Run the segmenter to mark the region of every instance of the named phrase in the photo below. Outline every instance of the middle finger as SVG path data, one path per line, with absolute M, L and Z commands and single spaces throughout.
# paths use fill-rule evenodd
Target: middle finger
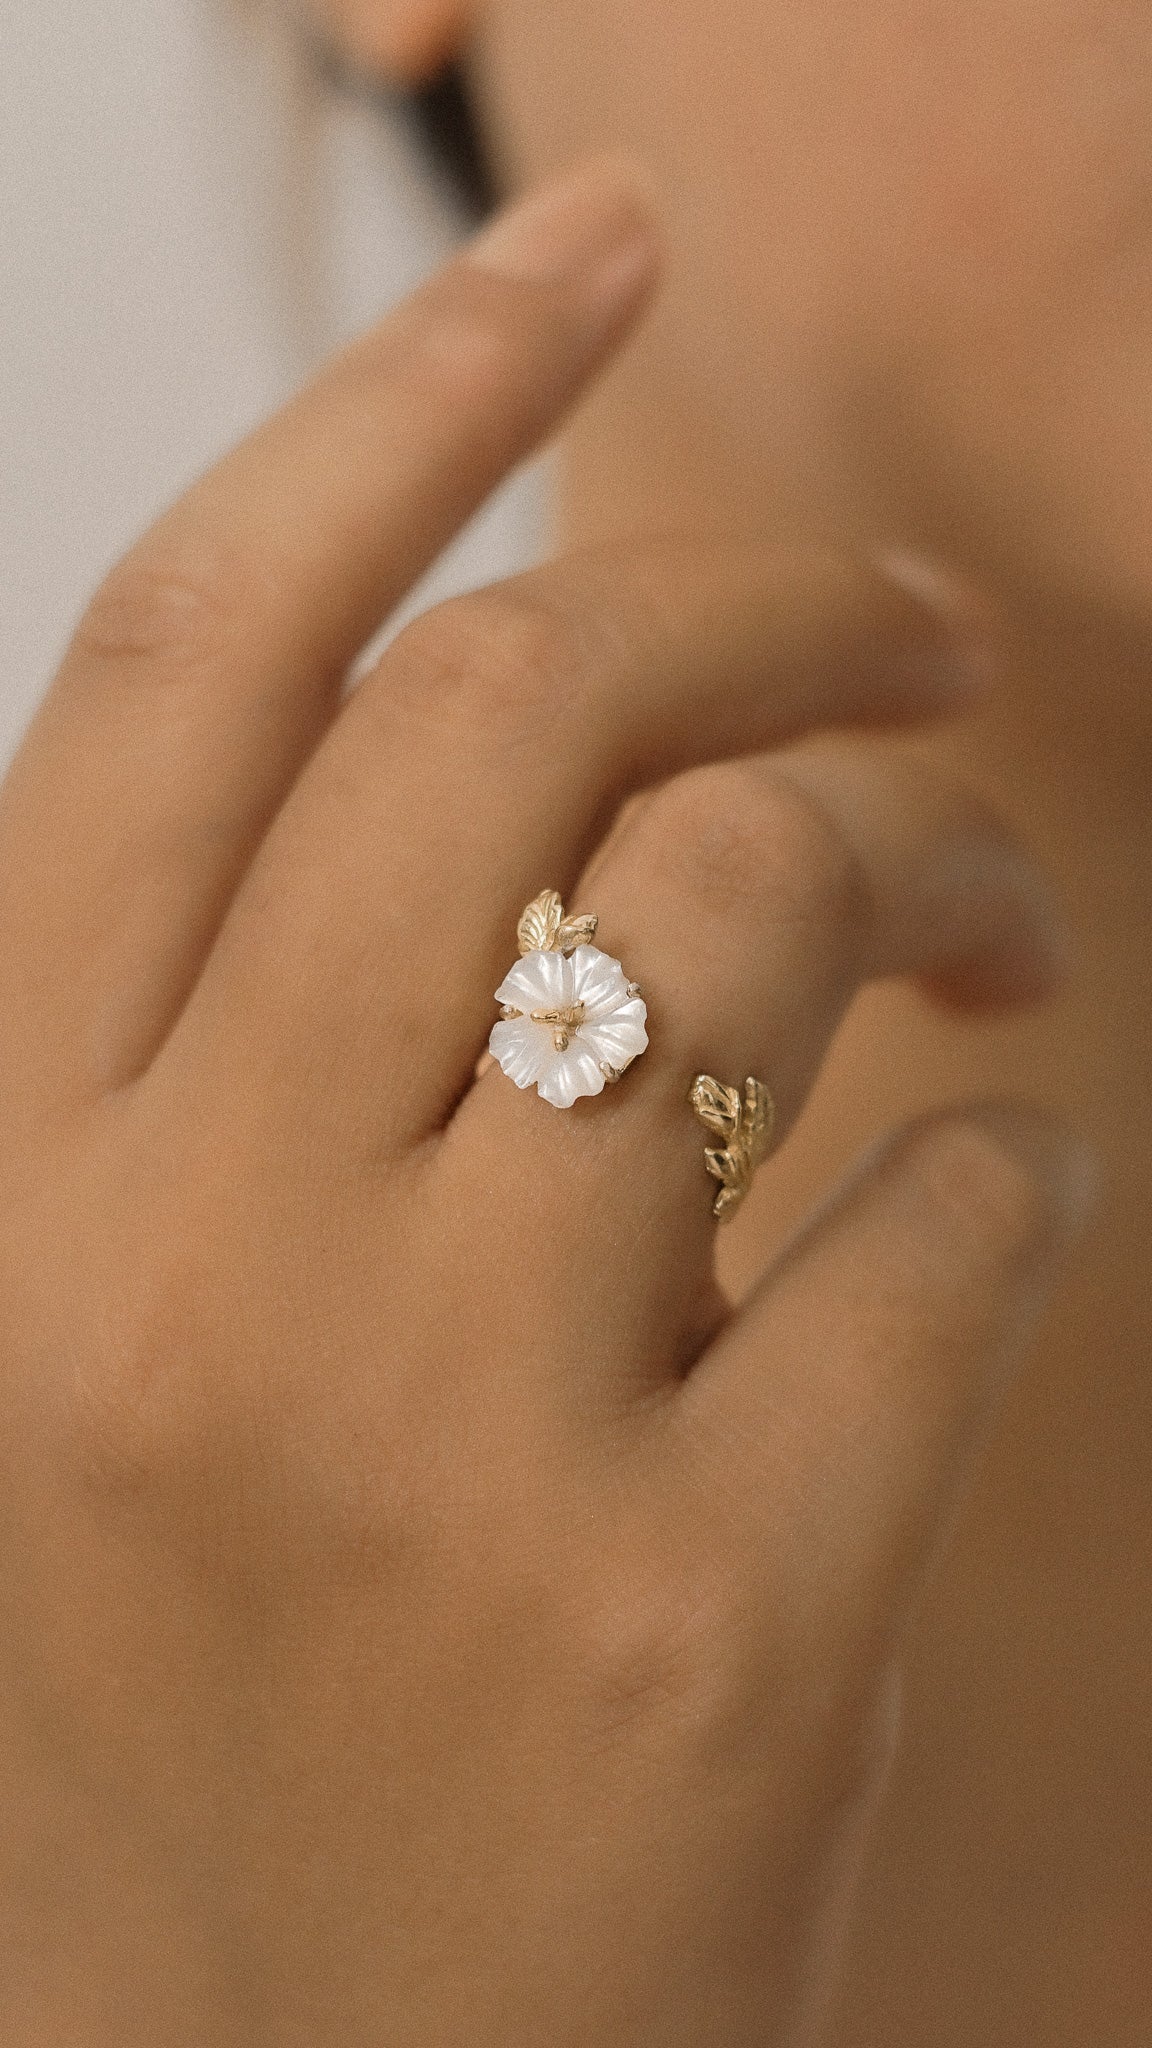
M 491 1017 L 491 993 L 507 964 L 508 937 L 525 902 L 547 884 L 568 888 L 628 792 L 693 763 L 753 752 L 816 726 L 900 721 L 947 707 L 963 694 L 970 667 L 951 621 L 868 563 L 830 552 L 785 553 L 757 543 L 659 542 L 629 551 L 595 549 L 437 608 L 406 629 L 344 712 L 277 819 L 236 900 L 168 1056 L 208 1049 L 216 1067 L 239 1063 L 238 1084 L 280 1120 L 287 1091 L 295 1120 L 302 1112 L 301 1076 L 307 1074 L 312 1104 L 336 1136 L 383 1151 L 417 1140 L 441 1122 L 465 1086 Z

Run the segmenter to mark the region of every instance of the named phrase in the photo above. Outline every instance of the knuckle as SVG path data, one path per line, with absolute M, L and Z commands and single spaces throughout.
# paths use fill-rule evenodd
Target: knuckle
M 171 1388 L 162 1393 L 156 1383 L 157 1359 L 142 1350 L 86 1357 L 83 1371 L 77 1371 L 65 1391 L 62 1438 L 69 1468 L 89 1493 L 109 1502 L 134 1498 L 170 1483 L 177 1474 L 204 1476 L 204 1416 L 193 1417 L 186 1403 L 174 1398 Z
M 472 726 L 535 730 L 541 715 L 561 716 L 577 685 L 578 651 L 575 634 L 562 609 L 549 599 L 540 585 L 524 581 L 454 597 L 417 617 L 398 638 L 396 647 L 407 693 L 423 709 L 464 715 Z
M 764 839 L 762 811 L 743 771 L 706 769 L 676 778 L 665 786 L 639 816 L 639 827 L 647 842 L 645 852 L 648 864 L 699 895 L 742 900 L 758 892 L 763 869 Z
M 767 807 L 767 868 L 779 912 L 807 932 L 823 932 L 838 940 L 852 939 L 871 914 L 870 894 L 865 866 L 830 812 L 816 797 L 783 773 L 773 773 Z
M 738 903 L 754 902 L 758 913 L 799 928 L 804 935 L 840 938 L 857 930 L 868 912 L 866 879 L 861 864 L 823 806 L 785 777 L 750 763 L 699 771 L 671 782 L 649 809 L 648 820 L 653 839 L 652 855 L 666 871 L 669 862 L 695 892 Z
M 657 1619 L 642 1608 L 601 1618 L 597 1630 L 583 1641 L 572 1695 L 583 1704 L 583 1718 L 598 1747 L 640 1739 L 645 1733 L 669 1740 L 677 1729 L 713 1724 L 721 1716 L 714 1697 L 719 1688 L 711 1676 L 722 1658 L 709 1655 L 694 1629 L 690 1644 L 679 1620 L 672 1612 Z
M 137 549 L 114 568 L 90 603 L 73 640 L 73 656 L 106 664 L 191 668 L 214 660 L 227 648 L 250 601 L 254 574 L 228 552 L 206 544 L 157 544 Z
M 42 1280 L 29 1315 L 6 1319 L 4 1334 L 13 1356 L 21 1358 L 22 1395 L 35 1407 L 38 1429 L 56 1467 L 82 1496 L 113 1512 L 186 1483 L 202 1486 L 207 1476 L 216 1423 L 194 1380 L 157 1333 L 109 1304 L 110 1288 L 99 1292 L 97 1276 L 89 1272 L 71 1300 L 58 1296 L 46 1311 Z
M 693 1732 L 704 1738 L 736 1714 L 742 1685 L 736 1635 L 717 1574 L 675 1555 L 649 1556 L 642 1537 L 624 1563 L 617 1558 L 609 1569 L 580 1575 L 582 1583 L 596 1588 L 571 1602 L 565 1617 L 567 1688 L 592 1738 L 606 1746 L 625 1739 L 672 1743 Z
M 988 1122 L 975 1118 L 948 1118 L 916 1133 L 912 1140 L 912 1165 L 920 1192 L 951 1233 L 960 1232 L 962 1241 L 1012 1262 L 1026 1262 L 1050 1234 L 1053 1221 L 1049 1197 L 1028 1167 Z
M 60 1389 L 63 1444 L 70 1468 L 88 1492 L 110 1503 L 208 1485 L 222 1445 L 221 1426 L 227 1405 L 223 1384 L 216 1383 L 217 1401 L 208 1399 L 207 1382 L 215 1377 L 209 1349 L 196 1347 L 186 1308 L 154 1286 L 149 1310 L 109 1318 L 99 1343 L 88 1343 Z M 204 1361 L 203 1378 L 193 1367 L 193 1358 Z
M 168 1205 L 142 1157 L 137 1163 L 139 1196 L 125 1197 L 122 1156 L 97 1143 L 79 1167 L 48 1194 L 58 1231 L 68 1225 L 76 1253 L 64 1285 L 50 1281 L 41 1264 L 29 1281 L 28 1304 L 32 1324 L 50 1332 L 51 1367 L 39 1375 L 61 1458 L 78 1485 L 112 1503 L 202 1477 L 237 1418 L 226 1352 L 219 1344 L 193 1212 Z M 81 1225 L 98 1203 L 106 1225 L 98 1242 Z M 30 1207 L 30 1228 L 37 1234 L 45 1203 L 40 1193 Z
M 408 373 L 430 406 L 448 404 L 457 409 L 465 407 L 470 414 L 485 412 L 502 394 L 517 354 L 506 308 L 493 296 L 473 290 L 442 291 L 433 318 L 421 320 L 413 336 Z
M 483 419 L 490 434 L 492 405 L 499 404 L 523 358 L 526 338 L 522 310 L 514 314 L 511 300 L 497 278 L 471 266 L 453 265 L 438 274 L 382 327 L 354 347 L 347 366 L 375 387 L 382 381 L 400 392 L 419 413 L 439 415 L 446 406 L 470 419 Z

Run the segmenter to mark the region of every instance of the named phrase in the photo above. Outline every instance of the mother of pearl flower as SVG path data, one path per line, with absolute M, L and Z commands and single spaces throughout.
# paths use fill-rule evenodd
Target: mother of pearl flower
M 535 1084 L 541 1097 L 558 1107 L 570 1107 L 579 1096 L 599 1094 L 648 1045 L 645 1005 L 619 962 L 589 942 L 596 925 L 592 917 L 565 922 L 559 897 L 549 890 L 528 907 L 519 925 L 522 956 L 495 992 L 503 1014 L 490 1035 L 489 1049 L 505 1074 L 523 1089 Z

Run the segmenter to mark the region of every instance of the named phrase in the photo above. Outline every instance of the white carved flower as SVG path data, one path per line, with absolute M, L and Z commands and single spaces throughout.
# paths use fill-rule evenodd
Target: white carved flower
M 569 1107 L 580 1096 L 597 1094 L 647 1047 L 646 1006 L 626 978 L 620 963 L 591 944 L 582 943 L 569 954 L 556 950 L 531 950 L 520 959 L 495 992 L 506 1013 L 493 1028 L 488 1047 L 506 1075 L 523 1089 L 535 1084 L 540 1095 L 557 1107 Z

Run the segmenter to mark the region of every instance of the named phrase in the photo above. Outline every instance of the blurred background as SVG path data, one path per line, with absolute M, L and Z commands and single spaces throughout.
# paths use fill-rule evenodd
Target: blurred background
M 5 764 L 52 673 L 87 594 L 125 547 L 199 471 L 281 401 L 343 340 L 375 319 L 443 259 L 472 223 L 462 192 L 428 148 L 413 104 L 367 92 L 337 70 L 279 0 L 0 0 L 0 764 Z M 533 560 L 547 546 L 547 460 L 526 466 L 461 535 L 390 625 L 449 591 L 488 581 Z

